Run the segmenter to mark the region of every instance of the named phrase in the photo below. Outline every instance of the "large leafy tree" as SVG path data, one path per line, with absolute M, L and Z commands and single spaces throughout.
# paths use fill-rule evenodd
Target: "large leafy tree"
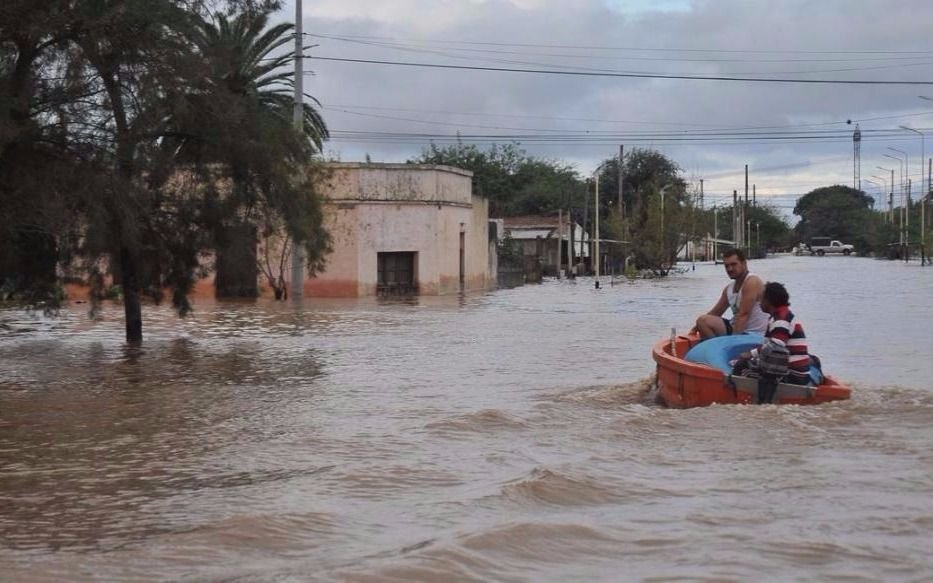
M 37 3 L 26 0 L 10 0 L 0 4 L 0 292 L 4 297 L 19 296 L 33 304 L 54 307 L 58 298 L 55 267 L 58 259 L 67 259 L 69 234 L 74 232 L 77 194 L 98 189 L 101 177 L 87 144 L 81 135 L 87 126 L 79 121 L 95 93 L 61 50 L 74 29 L 67 27 L 71 2 L 55 1 Z
M 622 255 L 631 253 L 640 267 L 655 269 L 672 263 L 684 234 L 689 233 L 691 202 L 686 183 L 680 174 L 680 169 L 674 161 L 657 151 L 637 148 L 627 153 L 621 164 L 617 157 L 605 160 L 598 178 L 600 185 L 600 214 L 607 219 L 601 237 L 632 242 L 625 246 L 612 246 L 607 248 L 611 258 L 621 263 Z M 620 167 L 623 173 L 622 212 L 618 209 L 618 182 Z
M 681 170 L 675 162 L 663 154 L 654 150 L 636 148 L 626 153 L 621 165 L 623 176 L 623 188 L 622 197 L 625 216 L 641 215 L 641 220 L 645 220 L 646 212 L 645 198 L 652 192 L 670 184 L 679 201 L 687 194 L 686 184 L 681 174 Z M 618 186 L 620 162 L 617 156 L 604 161 L 599 177 L 601 193 L 605 193 L 605 197 L 601 197 L 602 212 L 607 214 L 611 206 L 618 211 Z
M 92 158 L 105 178 L 106 187 L 80 201 L 87 233 L 84 254 L 92 258 L 106 256 L 122 287 L 127 341 L 138 342 L 143 338 L 140 292 L 147 290 L 158 298 L 164 284 L 175 287 L 174 304 L 182 311 L 187 311 L 186 293 L 190 287 L 193 252 L 183 259 L 176 256 L 179 248 L 190 249 L 199 232 L 189 219 L 193 216 L 185 199 L 179 205 L 165 199 L 153 178 L 170 173 L 163 164 L 171 161 L 152 155 L 167 131 L 165 121 L 179 90 L 198 76 L 197 62 L 193 59 L 185 35 L 191 19 L 187 4 L 170 0 L 92 1 L 74 2 L 62 50 L 75 74 L 85 79 L 91 98 L 88 109 L 75 118 L 75 124 L 81 124 L 80 140 L 88 145 Z
M 494 145 L 484 151 L 475 145 L 460 142 L 444 147 L 440 147 L 433 143 L 418 157 L 409 160 L 408 163 L 446 165 L 473 171 L 473 192 L 490 200 L 490 216 L 505 216 L 510 202 L 523 185 L 515 178 L 519 168 L 527 158 L 526 153 L 514 144 Z
M 855 245 L 857 249 L 864 249 L 871 244 L 867 236 L 873 217 L 872 207 L 873 199 L 862 191 L 843 185 L 834 185 L 815 189 L 799 199 L 792 212 L 802 218 L 795 228 L 796 234 L 803 240 L 819 236 L 836 238 Z
M 584 184 L 580 179 L 576 170 L 567 164 L 558 161 L 526 157 L 518 166 L 512 178 L 514 189 L 505 205 L 505 214 L 513 216 L 524 215 L 552 215 L 560 209 L 566 210 L 577 209 L 577 213 L 585 203 L 585 193 Z
M 122 287 L 127 340 L 136 342 L 142 339 L 141 292 L 159 298 L 163 288 L 173 289 L 173 303 L 182 314 L 190 308 L 186 294 L 200 273 L 199 255 L 217 243 L 208 236 L 247 219 L 278 221 L 309 249 L 309 267 L 320 267 L 329 240 L 322 228 L 321 202 L 313 194 L 313 169 L 307 164 L 327 133 L 318 112 L 304 108 L 308 131 L 300 135 L 292 129 L 287 76 L 269 68 L 263 52 L 277 49 L 287 27 L 265 35 L 265 15 L 276 2 L 237 1 L 250 20 L 227 19 L 229 37 L 243 38 L 251 34 L 260 39 L 238 60 L 208 54 L 206 38 L 198 0 L 77 0 L 43 3 L 9 0 L 0 9 L 0 242 L 42 249 L 74 268 L 85 267 L 99 286 L 107 270 Z M 24 258 L 14 247 L 12 262 L 0 258 L 0 275 L 23 275 Z M 36 277 L 22 285 L 35 289 L 39 283 Z M 257 83 L 244 82 L 240 76 L 252 76 Z M 276 68 L 284 62 L 271 58 Z

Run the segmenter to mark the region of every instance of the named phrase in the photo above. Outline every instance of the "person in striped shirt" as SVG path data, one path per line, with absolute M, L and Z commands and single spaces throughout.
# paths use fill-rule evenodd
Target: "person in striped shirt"
M 760 304 L 763 311 L 770 315 L 767 330 L 765 334 L 766 340 L 770 340 L 785 346 L 789 351 L 788 366 L 788 374 L 784 382 L 803 385 L 809 384 L 811 360 L 808 350 L 807 340 L 803 327 L 790 309 L 789 295 L 786 289 L 781 283 L 769 282 L 764 287 Z M 749 352 L 741 356 L 750 359 L 753 371 L 761 346 Z

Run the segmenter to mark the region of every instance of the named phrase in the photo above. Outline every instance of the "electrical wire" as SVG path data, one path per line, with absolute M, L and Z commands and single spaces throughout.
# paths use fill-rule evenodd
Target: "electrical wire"
M 622 51 L 709 53 L 744 54 L 860 54 L 883 55 L 933 55 L 933 51 L 873 50 L 810 50 L 788 49 L 717 49 L 636 47 L 585 45 L 540 44 L 468 41 L 445 39 L 404 39 L 410 41 L 430 41 L 440 43 L 485 46 L 584 49 Z M 349 38 L 377 40 L 395 40 L 391 37 L 384 37 L 365 35 L 342 35 Z M 309 36 L 316 36 L 315 33 L 303 33 Z
M 675 122 L 589 118 L 563 117 L 500 113 L 466 112 L 375 106 L 336 103 L 323 106 L 353 110 L 397 111 L 408 113 L 479 117 L 495 117 L 521 119 L 532 119 L 563 122 L 563 121 L 608 124 L 618 124 L 695 127 L 705 129 L 748 130 L 783 129 L 832 126 L 833 125 L 849 125 L 853 123 L 862 123 L 873 121 L 908 118 L 933 115 L 933 111 L 927 111 L 915 113 L 869 117 L 842 121 L 762 126 L 718 126 L 712 126 L 679 121 Z
M 436 69 L 520 73 L 530 74 L 617 78 L 631 78 L 733 82 L 754 83 L 831 85 L 835 84 L 848 85 L 894 86 L 932 86 L 933 81 L 900 80 L 832 79 L 771 78 L 716 75 L 680 75 L 653 73 L 584 71 L 566 70 L 530 69 L 430 63 L 319 56 L 310 56 L 311 60 L 348 63 Z
M 425 54 L 457 59 L 474 61 L 477 57 L 473 55 L 452 54 L 446 50 L 442 50 L 422 47 L 416 45 L 358 40 L 341 36 L 315 35 L 320 38 L 342 42 L 419 54 Z M 812 74 L 874 70 L 931 65 L 933 62 L 927 61 L 881 65 L 815 70 L 793 71 L 743 72 L 739 74 L 746 75 Z M 636 74 L 663 74 L 641 71 L 632 71 L 604 69 L 574 65 L 546 63 L 486 57 L 482 57 L 482 61 L 511 65 L 557 68 L 562 67 L 577 71 Z M 470 49 L 454 48 L 450 50 L 471 52 L 478 51 L 495 54 L 515 54 L 538 57 L 549 55 L 520 53 L 501 51 L 491 51 L 483 49 Z M 591 58 L 620 60 L 615 57 L 592 57 L 585 55 L 579 55 L 574 58 Z M 681 59 L 652 59 L 668 61 Z M 699 59 L 693 62 L 707 62 L 707 60 Z M 632 60 L 626 57 L 622 60 Z M 908 57 L 897 57 L 903 59 Z
M 787 59 L 735 58 L 720 58 L 625 56 L 598 55 L 590 53 L 552 53 L 528 52 L 452 46 L 452 50 L 483 54 L 512 55 L 563 58 L 582 58 L 600 60 L 628 60 L 662 62 L 736 63 L 811 63 L 911 61 L 930 58 L 933 53 L 920 53 L 909 56 L 882 56 L 851 58 Z M 444 46 L 459 44 L 458 41 L 394 39 L 388 38 L 383 39 L 363 37 L 351 35 L 333 35 L 317 33 L 305 33 L 307 36 L 350 43 L 391 48 L 429 48 L 432 44 Z

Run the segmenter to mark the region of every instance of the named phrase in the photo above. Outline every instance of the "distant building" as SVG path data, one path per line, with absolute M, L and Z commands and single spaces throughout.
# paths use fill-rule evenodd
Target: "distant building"
M 573 222 L 572 227 L 569 218 L 565 217 L 563 230 L 559 232 L 559 216 L 529 216 L 509 217 L 502 219 L 504 236 L 512 240 L 514 245 L 521 249 L 522 255 L 526 257 L 536 257 L 547 274 L 555 273 L 559 258 L 563 267 L 567 265 L 571 251 L 571 241 L 573 241 L 573 256 L 575 260 L 587 262 L 590 255 L 590 237 L 579 224 Z
M 333 252 L 328 256 L 325 271 L 305 280 L 305 296 L 353 297 L 358 296 L 408 294 L 437 295 L 486 289 L 494 285 L 496 275 L 490 272 L 488 201 L 472 194 L 472 172 L 451 167 L 430 165 L 353 163 L 331 163 L 320 187 L 325 198 L 325 224 L 333 239 Z

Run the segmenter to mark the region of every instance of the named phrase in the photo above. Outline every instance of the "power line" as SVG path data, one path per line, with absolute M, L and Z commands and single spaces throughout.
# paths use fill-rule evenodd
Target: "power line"
M 427 63 L 315 56 L 311 56 L 310 59 L 324 61 L 440 69 L 481 71 L 573 76 L 686 80 L 720 81 L 756 83 L 805 84 L 835 84 L 889 86 L 926 86 L 933 85 L 933 81 L 902 81 L 805 79 L 793 78 L 768 78 L 724 76 L 685 75 L 584 71 L 531 69 Z
M 423 46 L 390 42 L 379 42 L 353 39 L 348 37 L 316 34 L 318 38 L 367 46 L 420 54 L 437 55 L 455 59 L 474 60 L 479 57 L 473 55 L 453 54 L 449 50 L 471 53 L 502 55 L 519 55 L 523 56 L 586 59 L 636 60 L 696 62 L 735 62 L 735 60 L 723 59 L 680 59 L 649 57 L 614 57 L 594 55 L 560 55 L 454 47 L 444 50 Z M 886 59 L 909 60 L 913 62 L 868 66 L 852 67 L 818 70 L 794 71 L 742 72 L 743 75 L 810 74 L 875 70 L 929 65 L 933 63 L 928 60 L 917 62 L 919 58 L 929 59 L 929 57 L 886 57 Z M 563 64 L 557 64 L 484 57 L 483 61 L 507 64 L 540 67 L 562 67 L 581 71 L 650 74 L 656 73 L 639 71 L 623 71 Z M 764 63 L 769 62 L 786 62 L 781 60 L 761 60 L 745 59 L 738 62 Z M 825 62 L 825 60 L 817 61 L 798 60 L 790 62 Z M 850 59 L 847 61 L 859 61 L 859 59 Z
M 575 130 L 548 128 L 529 128 L 442 121 L 359 112 L 338 108 L 323 108 L 356 116 L 429 125 L 452 127 L 526 131 L 571 136 L 575 135 L 616 137 L 620 139 L 654 138 L 663 139 L 689 136 L 706 137 L 779 137 L 784 135 L 820 138 L 838 138 L 849 139 L 849 132 L 838 130 L 817 130 L 790 132 L 781 131 L 763 132 L 741 129 L 705 129 L 670 131 L 655 130 L 629 131 L 609 130 Z M 875 129 L 863 130 L 865 135 L 876 134 L 880 137 L 892 137 L 903 138 L 903 132 L 897 129 Z M 523 134 L 517 137 L 528 137 Z
M 362 136 L 425 139 L 454 139 L 461 140 L 482 139 L 504 139 L 534 141 L 589 141 L 598 142 L 602 141 L 635 140 L 664 142 L 668 141 L 703 142 L 723 140 L 762 141 L 804 140 L 826 142 L 850 141 L 849 132 L 827 131 L 793 132 L 740 132 L 736 131 L 680 132 L 608 132 L 565 130 L 552 130 L 521 128 L 525 131 L 537 131 L 549 133 L 522 133 L 468 134 L 460 133 L 453 135 L 422 132 L 407 132 L 383 130 L 343 130 L 343 134 Z M 866 135 L 877 142 L 889 139 L 903 141 L 903 134 L 895 130 L 877 130 Z M 401 121 L 417 121 L 410 118 L 397 118 L 389 116 L 379 116 Z M 450 125 L 444 122 L 436 122 L 424 121 L 429 124 Z M 486 126 L 486 129 L 509 129 L 507 128 Z
M 675 122 L 631 120 L 545 116 L 517 114 L 434 110 L 336 103 L 323 106 L 327 108 L 358 110 L 394 111 L 409 113 L 480 117 L 495 117 L 521 119 L 534 119 L 552 121 L 560 121 L 583 122 L 605 124 L 619 124 L 696 127 L 702 129 L 747 130 L 789 129 L 796 128 L 822 127 L 836 125 L 849 125 L 849 120 L 800 124 L 793 124 L 762 126 L 713 126 L 679 121 Z M 926 112 L 880 116 L 852 119 L 851 122 L 861 122 L 906 118 L 932 115 L 933 111 Z
M 721 58 L 626 56 L 615 56 L 580 53 L 551 53 L 529 52 L 450 46 L 451 50 L 482 54 L 513 55 L 565 58 L 581 58 L 601 60 L 626 60 L 664 62 L 737 63 L 814 63 L 898 61 L 913 61 L 930 58 L 930 54 L 917 54 L 910 56 L 889 56 L 850 58 L 788 59 L 734 58 Z M 317 33 L 307 35 L 324 39 L 364 45 L 391 48 L 404 48 L 416 50 L 420 48 L 428 48 L 433 45 L 449 46 L 453 43 L 440 40 L 413 41 L 409 39 L 395 39 L 387 38 L 383 41 L 350 35 L 329 35 Z M 422 43 L 420 45 L 407 43 Z
M 587 45 L 540 44 L 468 41 L 444 39 L 399 39 L 417 42 L 431 42 L 483 46 L 524 47 L 529 48 L 558 48 L 592 50 L 664 52 L 750 54 L 879 54 L 902 55 L 933 55 L 933 51 L 863 50 L 810 50 L 788 49 L 710 49 L 658 47 L 631 47 Z M 391 37 L 386 37 L 362 35 L 341 35 L 348 38 L 379 40 L 396 40 Z M 309 36 L 320 36 L 313 33 L 304 33 Z
M 521 139 L 510 136 L 493 136 L 468 138 L 453 136 L 428 136 L 420 138 L 362 135 L 348 135 L 336 130 L 331 132 L 332 141 L 345 143 L 380 144 L 416 144 L 425 145 L 429 143 L 448 144 L 466 143 L 471 144 L 496 144 L 515 143 L 521 145 L 533 145 L 537 147 L 559 146 L 566 148 L 570 146 L 585 146 L 616 145 L 618 140 L 609 138 L 586 140 L 570 140 L 545 137 L 538 139 Z M 695 146 L 698 142 L 708 146 L 736 146 L 747 147 L 751 145 L 763 145 L 770 142 L 758 140 L 739 140 L 729 141 L 722 139 L 709 139 L 707 140 L 688 140 L 676 142 L 669 142 L 658 140 L 627 140 L 625 144 L 630 144 L 634 147 L 662 147 L 666 148 Z M 782 145 L 814 145 L 812 140 L 793 139 L 779 142 Z M 819 144 L 849 144 L 852 140 L 825 140 Z

